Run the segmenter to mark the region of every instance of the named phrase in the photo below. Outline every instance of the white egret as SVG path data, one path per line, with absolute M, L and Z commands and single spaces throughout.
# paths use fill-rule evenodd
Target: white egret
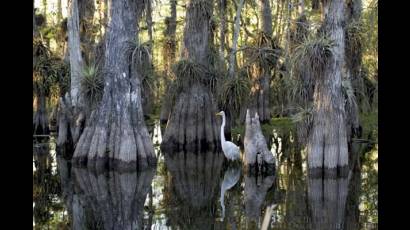
M 223 120 L 222 119 L 221 132 L 221 143 L 222 149 L 224 154 L 228 159 L 233 161 L 239 159 L 240 155 L 240 150 L 238 146 L 231 142 L 225 140 L 224 131 L 226 120 L 224 111 L 222 111 L 216 114 L 217 115 L 221 115 Z

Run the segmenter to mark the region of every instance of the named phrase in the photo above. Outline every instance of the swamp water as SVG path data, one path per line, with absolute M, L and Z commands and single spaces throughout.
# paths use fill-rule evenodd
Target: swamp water
M 377 144 L 356 144 L 354 149 L 362 154 L 357 165 L 347 178 L 308 178 L 306 171 L 306 154 L 296 144 L 292 137 L 293 133 L 289 130 L 273 130 L 268 144 L 278 160 L 274 175 L 249 176 L 244 174 L 240 165 L 229 165 L 225 163 L 223 153 L 163 153 L 159 151 L 161 136 L 158 124 L 153 131 L 153 138 L 159 163 L 155 169 L 138 172 L 122 173 L 111 171 L 97 173 L 83 168 L 72 167 L 70 162 L 55 152 L 55 140 L 52 136 L 49 141 L 41 143 L 33 142 L 33 229 L 40 229 L 324 229 L 377 229 L 378 216 L 377 209 L 377 172 Z

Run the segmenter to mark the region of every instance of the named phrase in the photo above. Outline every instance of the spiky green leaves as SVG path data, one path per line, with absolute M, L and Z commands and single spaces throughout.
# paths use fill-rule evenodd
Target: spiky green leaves
M 234 112 L 239 112 L 242 105 L 244 105 L 249 97 L 250 93 L 251 85 L 250 79 L 245 76 L 241 75 L 237 77 L 225 77 L 222 82 L 218 99 L 223 108 L 228 108 L 233 109 Z
M 352 20 L 346 27 L 345 37 L 346 39 L 345 51 L 346 55 L 346 63 L 351 67 L 360 63 L 361 54 L 364 38 L 366 32 L 364 29 L 363 23 L 359 20 Z
M 99 102 L 102 96 L 104 87 L 104 82 L 103 78 L 98 69 L 95 65 L 91 65 L 85 67 L 82 73 L 83 77 L 81 81 L 81 88 L 83 93 L 85 97 L 90 103 L 91 105 L 95 105 L 98 101 Z
M 261 67 L 274 68 L 278 60 L 280 54 L 280 50 L 278 46 L 277 46 L 272 38 L 264 33 L 265 32 L 260 31 L 257 35 L 253 43 L 254 43 L 252 47 L 249 49 L 250 53 L 249 51 L 250 56 L 249 61 L 251 63 L 255 62 L 259 64 Z
M 200 84 L 208 85 L 211 83 L 210 81 L 208 69 L 205 66 L 198 63 L 193 62 L 189 60 L 183 59 L 174 65 L 173 71 L 174 71 L 176 78 L 176 80 L 180 86 L 181 89 L 186 89 L 197 83 L 202 83 Z
M 33 79 L 34 93 L 39 93 L 36 91 L 40 90 L 47 96 L 53 95 L 56 96 L 65 92 L 69 86 L 69 66 L 63 61 L 59 58 L 53 56 L 49 49 L 39 40 L 34 40 L 33 45 Z
M 310 36 L 302 43 L 296 48 L 293 59 L 294 66 L 300 74 L 304 71 L 308 71 L 308 73 L 315 77 L 322 77 L 325 67 L 328 63 L 332 56 L 332 47 L 334 46 L 334 42 L 326 36 Z

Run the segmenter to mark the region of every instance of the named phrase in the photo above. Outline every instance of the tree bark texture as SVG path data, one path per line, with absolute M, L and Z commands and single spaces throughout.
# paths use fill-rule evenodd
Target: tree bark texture
M 78 5 L 78 0 L 72 0 L 69 9 L 68 22 L 67 20 L 68 36 L 69 59 L 70 63 L 71 83 L 70 89 L 71 105 L 76 107 L 80 105 L 81 101 L 80 100 L 81 95 L 80 94 L 82 73 L 84 66 L 84 64 L 81 52 L 80 33 L 80 21 Z
M 257 113 L 252 118 L 248 109 L 246 116 L 244 144 L 245 153 L 244 162 L 245 168 L 251 172 L 257 172 L 272 171 L 275 165 L 275 159 L 273 155 L 269 150 L 266 143 L 266 140 L 262 133 L 259 118 Z
M 338 167 L 344 167 L 348 165 L 348 158 L 347 135 L 346 133 L 344 99 L 342 92 L 342 71 L 344 56 L 344 30 L 343 26 L 344 16 L 344 1 L 340 0 L 334 0 L 327 3 L 325 7 L 327 13 L 325 17 L 324 28 L 325 33 L 334 41 L 334 45 L 331 49 L 332 55 L 324 69 L 323 76 L 317 76 L 315 85 L 314 98 L 313 125 L 307 147 L 308 155 L 308 164 L 310 169 L 319 168 L 335 169 Z
M 177 97 L 170 116 L 164 135 L 162 145 L 163 148 L 185 149 L 187 150 L 206 149 L 211 150 L 219 147 L 219 143 L 218 128 L 215 113 L 216 112 L 215 103 L 209 88 L 200 82 L 194 82 L 192 87 L 184 88 Z M 210 65 L 209 59 L 210 51 L 210 47 L 212 44 L 212 34 L 211 21 L 213 1 L 191 0 L 188 5 L 186 13 L 186 22 L 184 32 L 182 55 L 183 58 L 203 66 L 209 69 Z M 178 81 L 181 76 L 177 76 L 176 76 Z
M 129 172 L 123 173 L 115 171 L 110 171 L 103 173 L 96 173 L 83 168 L 73 168 L 74 185 L 77 189 L 76 194 L 80 203 L 85 208 L 84 213 L 92 213 L 92 215 L 84 215 L 84 222 L 93 223 L 94 228 L 98 226 L 98 229 L 122 229 L 130 230 L 133 229 L 145 229 L 144 222 L 144 204 L 151 185 L 152 180 L 156 171 L 152 169 L 139 172 Z
M 163 137 L 162 148 L 170 150 L 172 149 L 192 151 L 211 149 L 220 145 L 218 134 L 219 128 L 215 114 L 216 109 L 212 102 L 212 98 L 208 91 L 203 86 L 196 84 L 186 93 L 184 92 L 180 94 L 172 112 L 171 118 L 168 123 Z
M 178 214 L 173 210 L 170 216 L 170 221 L 172 228 L 181 229 L 221 229 L 216 226 L 218 222 L 216 220 L 217 215 L 216 210 L 216 202 L 219 196 L 220 176 L 224 158 L 223 153 L 217 152 L 196 153 L 190 152 L 174 152 L 170 153 L 166 152 L 164 154 L 166 166 L 170 173 L 170 181 L 167 185 L 172 192 L 170 195 L 170 201 L 174 203 L 178 206 Z M 187 227 L 186 223 L 191 223 Z
M 156 158 L 153 147 L 143 116 L 141 101 L 141 83 L 135 67 L 131 61 L 132 52 L 135 47 L 129 44 L 136 40 L 137 32 L 137 20 L 140 15 L 142 5 L 142 1 L 117 0 L 110 2 L 110 17 L 109 28 L 105 38 L 106 44 L 104 71 L 106 71 L 104 92 L 99 107 L 92 113 L 88 123 L 85 128 L 76 147 L 74 154 L 75 161 L 78 163 L 87 163 L 90 168 L 94 167 L 98 168 L 103 167 L 108 163 L 109 167 L 125 170 L 129 170 L 142 169 L 148 166 L 156 164 Z

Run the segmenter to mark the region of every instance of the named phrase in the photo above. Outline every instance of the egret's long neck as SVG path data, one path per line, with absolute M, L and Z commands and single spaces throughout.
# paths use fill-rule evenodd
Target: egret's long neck
M 224 130 L 225 124 L 225 115 L 222 115 L 222 119 L 221 132 L 220 130 L 221 134 L 221 143 L 225 142 Z

